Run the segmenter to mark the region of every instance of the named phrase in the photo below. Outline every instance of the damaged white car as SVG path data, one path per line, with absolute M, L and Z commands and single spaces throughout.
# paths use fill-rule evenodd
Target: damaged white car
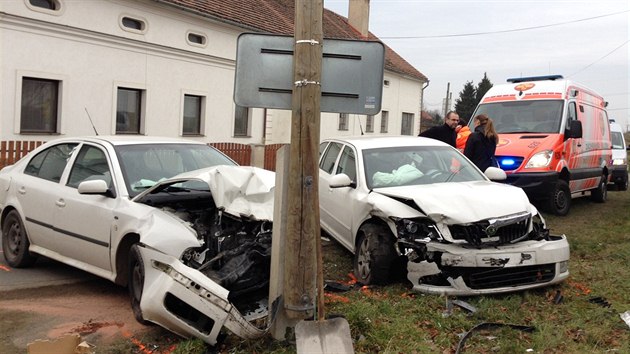
M 508 292 L 544 286 L 560 282 L 568 277 L 569 246 L 565 235 L 551 235 L 544 220 L 520 188 L 490 181 L 505 179 L 505 173 L 497 168 L 489 168 L 485 175 L 457 150 L 437 140 L 415 137 L 363 137 L 325 140 L 320 146 L 320 169 L 319 192 L 321 225 L 324 230 L 354 254 L 354 271 L 359 281 L 365 284 L 385 283 L 406 271 L 415 291 L 451 295 L 470 295 Z
M 242 338 L 252 338 L 265 334 L 265 329 L 256 320 L 265 316 L 267 309 L 273 204 L 275 173 L 257 168 L 236 166 L 228 157 L 206 144 L 172 139 L 156 139 L 137 137 L 95 137 L 56 140 L 43 145 L 15 164 L 0 171 L 0 199 L 3 255 L 12 267 L 26 267 L 34 264 L 39 254 L 84 270 L 128 287 L 133 311 L 139 322 L 151 321 L 185 337 L 197 337 L 214 345 L 221 328 L 226 327 Z

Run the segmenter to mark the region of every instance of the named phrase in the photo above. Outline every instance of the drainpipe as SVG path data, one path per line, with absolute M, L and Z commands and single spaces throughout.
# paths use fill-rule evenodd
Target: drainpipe
M 429 86 L 430 82 L 431 81 L 427 79 L 427 80 L 421 90 L 420 112 L 419 127 L 418 135 L 422 130 L 422 114 L 424 99 L 424 90 Z

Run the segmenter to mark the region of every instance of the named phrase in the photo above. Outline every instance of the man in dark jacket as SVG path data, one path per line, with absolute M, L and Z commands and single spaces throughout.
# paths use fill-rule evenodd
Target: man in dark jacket
M 419 136 L 424 137 L 432 138 L 446 143 L 456 148 L 456 142 L 457 134 L 455 130 L 459 122 L 459 117 L 457 113 L 453 111 L 449 111 L 446 115 L 444 124 L 439 126 L 435 126 L 419 134 Z

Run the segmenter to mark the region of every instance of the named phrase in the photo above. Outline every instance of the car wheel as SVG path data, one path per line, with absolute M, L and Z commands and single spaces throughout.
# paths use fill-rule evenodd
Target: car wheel
M 606 176 L 602 174 L 598 187 L 595 189 L 591 190 L 591 199 L 596 202 L 600 203 L 604 203 L 606 201 L 607 197 L 607 183 Z
M 354 256 L 354 271 L 358 281 L 366 285 L 373 284 L 385 284 L 390 278 L 390 271 L 396 258 L 396 253 L 393 246 L 393 237 L 389 229 L 385 225 L 367 224 L 360 228 Z
M 140 305 L 144 284 L 144 279 L 145 275 L 143 259 L 138 246 L 137 245 L 133 245 L 130 250 L 129 261 L 129 276 L 128 287 L 131 303 L 132 310 L 137 321 L 143 324 L 148 324 L 148 322 L 144 319 Z
M 626 191 L 628 188 L 628 175 L 626 174 L 624 179 L 623 180 L 616 183 L 616 187 L 618 191 Z
M 560 216 L 564 216 L 568 214 L 570 208 L 571 200 L 571 195 L 569 187 L 567 182 L 563 180 L 558 180 L 555 187 L 550 199 L 548 200 L 547 209 L 552 213 Z
M 7 262 L 11 267 L 20 268 L 28 267 L 34 264 L 37 258 L 37 257 L 29 252 L 30 243 L 20 217 L 17 211 L 13 210 L 6 217 L 3 222 L 2 233 L 2 247 L 4 256 Z

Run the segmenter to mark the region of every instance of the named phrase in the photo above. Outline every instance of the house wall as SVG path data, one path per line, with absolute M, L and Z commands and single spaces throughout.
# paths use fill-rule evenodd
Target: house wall
M 207 142 L 235 142 L 249 144 L 289 143 L 291 111 L 251 109 L 250 133 L 248 137 L 233 137 L 234 114 L 233 91 L 237 37 L 244 29 L 179 11 L 149 0 L 127 1 L 76 1 L 60 0 L 62 9 L 55 13 L 31 7 L 28 0 L 0 1 L 0 141 L 46 141 L 58 136 L 93 135 L 92 122 L 100 135 L 116 134 L 116 100 L 117 86 L 145 90 L 144 135 L 181 137 L 184 94 L 204 96 L 206 109 L 202 121 L 202 136 L 190 138 Z M 20 134 L 21 86 L 23 76 L 60 80 L 59 134 Z M 415 135 L 418 125 L 422 82 L 385 71 L 385 79 L 391 83 L 383 89 L 383 109 L 389 111 L 389 135 L 399 135 L 402 112 L 414 113 Z M 343 135 L 360 135 L 359 120 L 365 132 L 365 116 L 350 114 L 347 131 L 338 131 L 338 114 L 322 113 L 321 138 Z M 120 23 L 123 15 L 143 20 L 147 26 L 142 33 L 127 32 Z M 187 43 L 187 33 L 192 32 L 206 35 L 207 42 L 204 46 Z M 374 134 L 380 134 L 380 113 L 374 120 Z
M 262 135 L 262 109 L 252 109 L 251 137 L 233 138 L 234 103 L 232 99 L 237 36 L 243 30 L 192 16 L 187 16 L 148 1 L 62 1 L 62 10 L 55 14 L 45 11 L 33 11 L 28 5 L 28 0 L 0 1 L 0 48 L 1 52 L 0 140 L 49 140 L 51 135 L 20 135 L 20 109 L 22 76 L 61 80 L 60 135 L 94 135 L 86 109 L 100 135 L 115 134 L 117 86 L 146 90 L 145 135 L 180 136 L 182 131 L 183 94 L 206 96 L 206 108 L 202 126 L 202 136 L 193 139 L 208 141 L 235 141 L 245 143 L 261 143 Z M 142 34 L 125 31 L 119 23 L 122 15 L 144 20 L 148 26 Z M 189 31 L 206 35 L 207 43 L 203 46 L 189 44 L 186 39 Z

